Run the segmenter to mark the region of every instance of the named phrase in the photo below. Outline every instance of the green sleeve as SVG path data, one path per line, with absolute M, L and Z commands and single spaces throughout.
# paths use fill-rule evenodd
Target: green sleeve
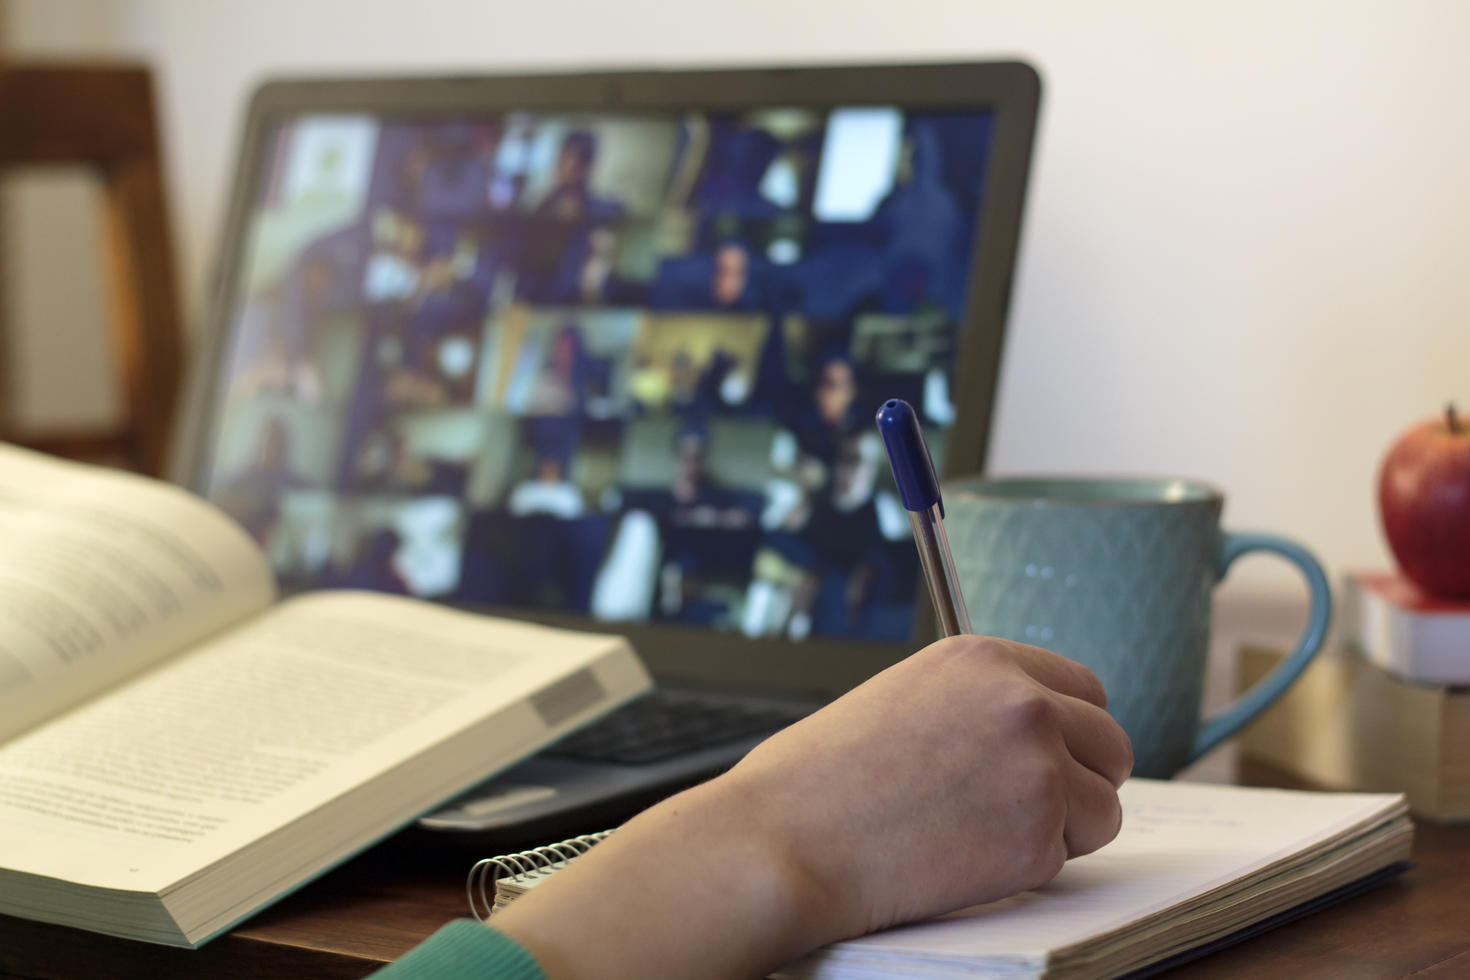
M 371 975 L 372 980 L 517 980 L 547 980 L 546 976 L 529 952 L 514 940 L 495 929 L 468 919 L 461 919 L 448 924 L 396 961 Z

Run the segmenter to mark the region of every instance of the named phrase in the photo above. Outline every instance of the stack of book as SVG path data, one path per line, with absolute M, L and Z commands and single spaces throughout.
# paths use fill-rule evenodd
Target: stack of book
M 1470 602 L 1425 598 L 1399 577 L 1387 574 L 1352 573 L 1344 588 L 1344 650 L 1319 656 L 1285 696 L 1242 734 L 1241 751 L 1247 758 L 1262 761 L 1329 788 L 1404 792 L 1415 815 L 1443 822 L 1470 820 Z M 1280 652 L 1251 648 L 1243 649 L 1238 671 L 1239 689 L 1245 690 L 1281 661 Z

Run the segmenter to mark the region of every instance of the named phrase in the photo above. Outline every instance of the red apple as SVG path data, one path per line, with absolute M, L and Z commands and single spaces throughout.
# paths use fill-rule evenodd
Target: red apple
M 1379 476 L 1379 506 L 1385 534 L 1404 575 L 1429 596 L 1449 598 L 1470 597 L 1470 422 L 1457 414 L 1454 405 L 1447 406 L 1443 417 L 1418 424 L 1401 435 L 1384 459 Z

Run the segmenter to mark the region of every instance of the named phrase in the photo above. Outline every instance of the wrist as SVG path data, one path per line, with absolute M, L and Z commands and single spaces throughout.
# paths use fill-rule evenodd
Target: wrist
M 607 840 L 497 916 L 493 924 L 528 948 L 554 980 L 615 975 L 735 977 L 762 975 L 838 935 L 828 917 L 834 905 L 797 854 L 776 809 L 754 780 L 732 772 L 662 802 L 631 820 Z
M 840 904 L 802 855 L 798 838 L 791 832 L 790 815 L 760 784 L 737 769 L 659 804 L 677 809 L 689 828 L 698 828 L 698 840 L 685 840 L 681 846 L 702 851 L 695 866 L 721 881 L 724 920 L 742 922 L 751 928 L 741 933 L 761 937 L 763 961 L 756 965 L 769 971 L 810 950 L 847 934 L 846 928 L 833 914 Z

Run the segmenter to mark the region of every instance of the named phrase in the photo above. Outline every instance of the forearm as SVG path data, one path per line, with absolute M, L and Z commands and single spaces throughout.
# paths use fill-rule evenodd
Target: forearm
M 553 980 L 643 976 L 758 977 L 832 937 L 833 924 L 823 921 L 828 904 L 797 861 L 785 851 L 749 785 L 730 774 L 665 801 L 634 819 L 594 850 L 496 916 L 495 925 L 530 950 Z

